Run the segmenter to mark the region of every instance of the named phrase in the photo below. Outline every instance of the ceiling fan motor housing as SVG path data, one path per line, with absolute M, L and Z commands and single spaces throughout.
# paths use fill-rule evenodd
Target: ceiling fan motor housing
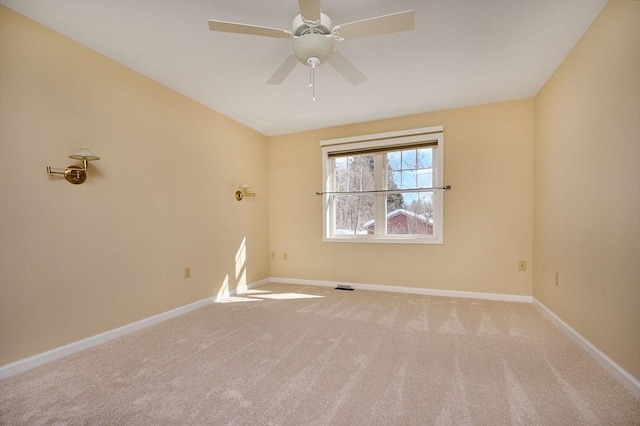
M 331 34 L 332 26 L 332 21 L 326 14 L 322 13 L 320 15 L 320 21 L 317 25 L 313 26 L 309 25 L 303 18 L 300 13 L 293 19 L 292 26 L 292 34 L 296 37 L 311 33 L 318 33 L 322 34 L 327 35 Z

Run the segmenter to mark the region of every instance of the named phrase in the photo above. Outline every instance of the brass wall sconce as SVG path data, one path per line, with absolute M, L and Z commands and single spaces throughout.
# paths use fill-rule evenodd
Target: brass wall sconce
M 239 191 L 238 189 L 235 193 L 235 197 L 237 201 L 241 201 L 244 197 L 254 197 L 257 195 L 253 192 L 249 191 L 250 185 L 246 184 L 241 185 Z
M 86 148 L 81 148 L 68 157 L 82 162 L 82 167 L 74 165 L 63 168 L 54 168 L 50 166 L 47 166 L 47 174 L 56 174 L 63 175 L 67 181 L 73 184 L 81 184 L 85 182 L 87 177 L 86 173 L 88 169 L 88 162 L 92 161 L 101 159 Z

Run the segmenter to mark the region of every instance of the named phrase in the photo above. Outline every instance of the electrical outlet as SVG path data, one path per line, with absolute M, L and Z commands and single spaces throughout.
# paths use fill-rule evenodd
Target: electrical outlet
M 288 253 L 286 252 L 283 253 L 283 258 L 284 260 L 288 260 Z
M 555 284 L 558 288 L 559 286 L 559 274 L 557 271 L 555 274 Z
M 276 258 L 276 254 L 273 250 L 270 254 L 271 258 L 271 260 L 275 260 Z
M 518 270 L 521 271 L 526 271 L 526 261 L 522 260 L 518 262 Z
M 191 278 L 191 272 L 190 267 L 185 267 L 184 270 L 184 278 Z

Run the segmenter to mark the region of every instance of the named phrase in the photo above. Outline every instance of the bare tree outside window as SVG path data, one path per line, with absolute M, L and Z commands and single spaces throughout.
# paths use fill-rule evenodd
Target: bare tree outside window
M 356 195 L 336 195 L 334 199 L 335 207 L 335 232 L 342 234 L 366 234 L 367 231 L 363 228 L 364 224 L 375 216 L 375 194 L 358 194 Z M 336 192 L 354 192 L 375 190 L 374 161 L 374 156 L 370 154 L 335 158 L 335 172 Z

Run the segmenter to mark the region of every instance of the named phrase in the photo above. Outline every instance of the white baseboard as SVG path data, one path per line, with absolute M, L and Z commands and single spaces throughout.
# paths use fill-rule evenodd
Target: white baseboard
M 582 348 L 588 353 L 606 370 L 630 390 L 633 395 L 640 399 L 640 381 L 634 377 L 595 346 L 583 336 L 561 319 L 537 299 L 533 298 L 533 305 L 541 311 L 545 315 Z
M 221 294 L 203 299 L 184 306 L 131 323 L 121 327 L 98 334 L 39 354 L 10 363 L 0 367 L 0 380 L 78 352 L 107 342 L 117 338 L 140 330 L 186 313 L 203 307 L 252 288 L 269 282 L 268 278 L 248 285 L 240 287 L 236 290 L 227 291 Z
M 216 297 L 211 297 L 102 333 L 5 365 L 0 368 L 0 379 L 6 378 L 33 368 L 131 333 L 200 308 L 259 286 L 269 283 L 295 284 L 334 287 L 341 285 L 351 286 L 356 289 L 437 296 L 531 303 L 550 318 L 608 371 L 628 388 L 636 397 L 640 399 L 640 382 L 561 319 L 535 298 L 528 296 L 511 295 L 428 289 L 355 283 L 296 279 L 271 277 L 221 294 Z
M 318 286 L 335 287 L 339 285 L 345 285 L 350 286 L 356 289 L 413 294 L 447 297 L 490 300 L 528 303 L 532 303 L 532 296 L 526 296 L 502 294 L 445 290 L 404 287 L 381 285 L 341 282 L 310 280 L 305 280 L 286 278 L 271 277 L 268 281 L 272 283 L 295 284 Z

